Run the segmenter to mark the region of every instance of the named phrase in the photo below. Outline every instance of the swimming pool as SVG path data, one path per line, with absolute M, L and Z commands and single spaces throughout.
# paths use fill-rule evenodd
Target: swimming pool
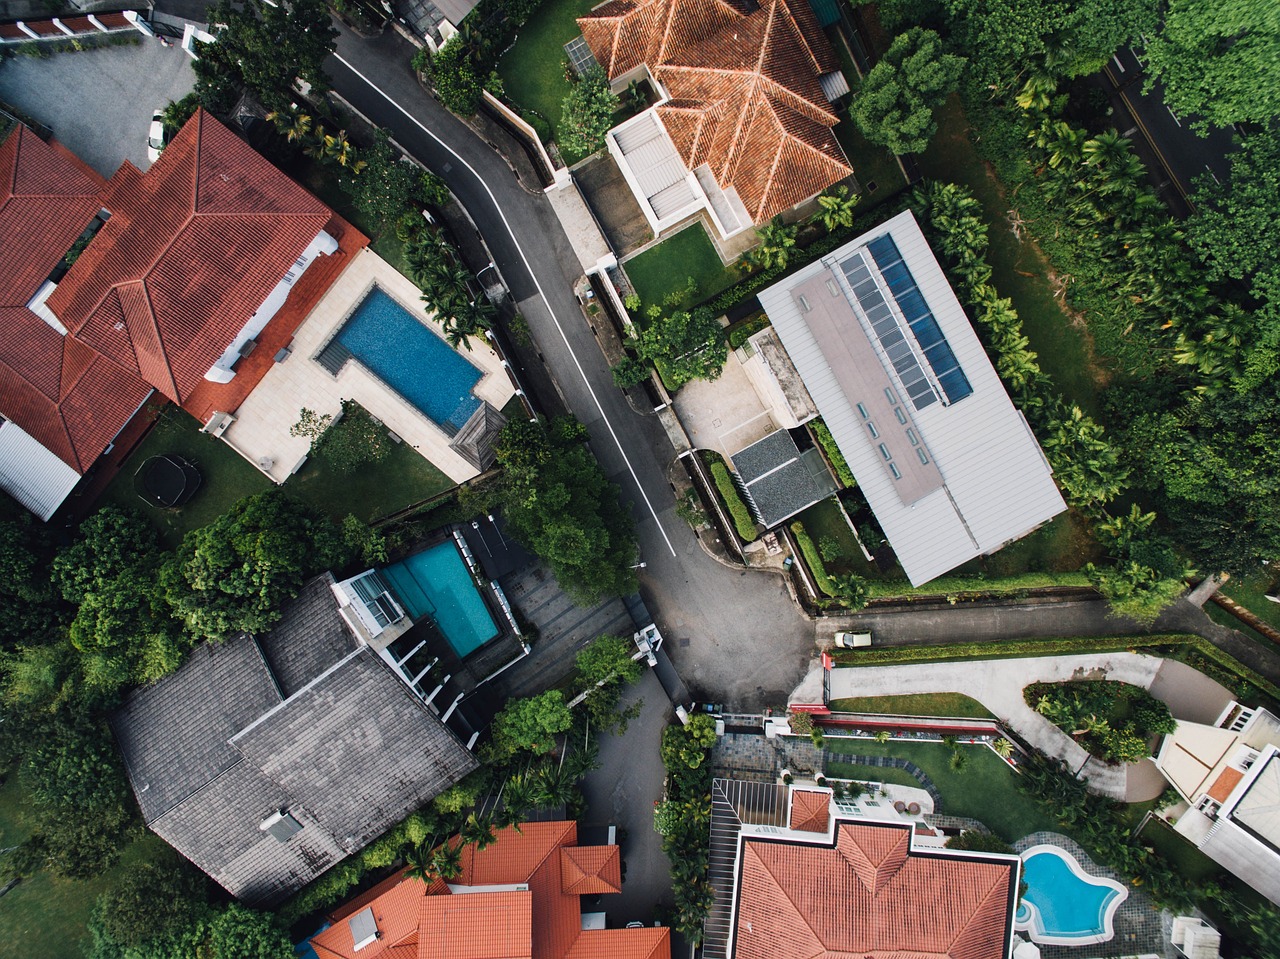
M 1054 845 L 1036 845 L 1022 853 L 1023 865 L 1022 879 L 1028 887 L 1015 915 L 1015 928 L 1028 931 L 1033 942 L 1057 945 L 1081 945 L 1108 941 L 1114 937 L 1113 918 L 1118 907 L 1128 896 L 1127 889 L 1113 880 L 1087 875 L 1072 855 Z
M 446 640 L 461 659 L 498 635 L 498 629 L 473 580 L 470 571 L 452 539 L 385 568 L 381 573 L 414 621 L 428 616 L 434 621 Z
M 354 310 L 335 338 L 353 357 L 430 419 L 451 435 L 456 433 L 482 403 L 470 392 L 482 375 L 481 371 L 451 347 L 376 284 Z

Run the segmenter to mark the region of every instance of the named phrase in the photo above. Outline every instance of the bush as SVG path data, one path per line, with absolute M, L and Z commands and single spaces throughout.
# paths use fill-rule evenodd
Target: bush
M 815 438 L 826 454 L 843 486 L 850 488 L 856 487 L 856 479 L 829 429 L 820 417 L 810 422 L 809 426 Z
M 715 462 L 710 465 L 710 470 L 722 500 L 726 506 L 734 522 L 737 533 L 746 542 L 751 542 L 758 538 L 758 529 L 749 509 L 739 494 L 726 466 L 721 462 Z
M 838 595 L 837 586 L 826 570 L 825 564 L 818 549 L 800 521 L 791 523 L 791 528 L 806 563 L 814 577 L 820 590 L 829 597 L 834 597 Z

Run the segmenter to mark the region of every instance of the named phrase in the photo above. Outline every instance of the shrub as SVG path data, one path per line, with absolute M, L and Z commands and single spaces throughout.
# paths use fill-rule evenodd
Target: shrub
M 826 596 L 835 597 L 839 594 L 838 587 L 828 573 L 818 549 L 800 521 L 792 523 L 791 528 L 806 563 L 812 573 L 819 588 Z
M 758 536 L 757 527 L 748 507 L 742 500 L 726 466 L 721 462 L 711 463 L 710 470 L 720 495 L 734 522 L 737 533 L 746 542 L 753 542 Z
M 826 454 L 832 465 L 840 482 L 847 488 L 852 488 L 856 486 L 856 480 L 833 436 L 823 420 L 819 418 L 811 421 L 809 425 L 813 435 Z

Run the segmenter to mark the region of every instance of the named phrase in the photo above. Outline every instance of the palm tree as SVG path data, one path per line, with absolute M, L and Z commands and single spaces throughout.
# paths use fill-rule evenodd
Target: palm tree
M 464 821 L 458 833 L 458 837 L 462 844 L 475 844 L 477 850 L 483 850 L 497 840 L 492 819 L 487 816 L 482 816 L 473 811 Z
M 881 729 L 876 732 L 873 737 L 875 742 L 882 745 L 886 743 L 891 739 L 892 735 L 890 731 L 885 729 Z
M 447 881 L 460 875 L 462 864 L 462 844 L 446 842 L 432 849 L 428 841 L 411 847 L 405 856 L 407 868 L 405 875 L 422 880 L 428 886 L 438 878 Z
M 523 814 L 534 805 L 534 788 L 528 776 L 522 772 L 509 777 L 502 789 L 500 795 L 502 805 L 498 814 L 500 824 L 504 826 L 517 826 L 523 819 Z
M 539 808 L 547 809 L 569 805 L 576 797 L 576 780 L 564 766 L 547 763 L 539 767 L 533 786 L 533 798 Z
M 1013 745 L 1010 740 L 1002 737 L 994 742 L 992 747 L 996 754 L 1002 758 L 1007 760 L 1012 756 L 1013 750 Z
M 1048 110 L 1051 104 L 1053 96 L 1057 89 L 1057 81 L 1047 76 L 1041 75 L 1033 75 L 1027 81 L 1016 97 L 1017 104 L 1024 110 L 1035 113 L 1042 113 Z
M 782 217 L 778 214 L 765 226 L 758 228 L 756 232 L 761 241 L 757 246 L 743 254 L 742 260 L 749 266 L 761 269 L 784 268 L 789 261 L 796 244 L 797 225 L 783 225 Z
M 284 135 L 289 142 L 305 141 L 310 134 L 312 126 L 312 119 L 310 115 L 293 110 L 277 110 L 267 114 L 266 119 L 274 124 L 278 132 Z
M 839 227 L 848 228 L 852 226 L 855 206 L 860 202 L 860 194 L 850 194 L 849 188 L 842 184 L 831 190 L 827 191 L 816 197 L 819 208 L 809 222 L 821 223 L 829 233 Z
M 961 772 L 966 768 L 969 758 L 967 754 L 961 749 L 957 747 L 953 749 L 948 764 L 951 770 L 955 772 Z

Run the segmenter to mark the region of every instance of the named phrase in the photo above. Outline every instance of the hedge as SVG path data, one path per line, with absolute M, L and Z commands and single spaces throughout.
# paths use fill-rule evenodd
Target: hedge
M 1029 572 L 1013 576 L 996 578 L 985 578 L 978 576 L 953 576 L 937 578 L 920 587 L 913 587 L 904 580 L 869 580 L 867 585 L 871 596 L 876 599 L 941 597 L 949 600 L 957 594 L 978 593 L 985 595 L 1009 594 L 1031 589 L 1054 587 L 1087 587 L 1091 585 L 1087 575 L 1082 572 L 1051 573 L 1047 572 Z
M 800 521 L 791 524 L 791 529 L 796 539 L 807 565 L 812 573 L 819 588 L 824 594 L 830 597 L 836 597 L 839 592 L 827 571 L 818 549 Z
M 742 499 L 726 467 L 723 462 L 713 462 L 709 467 L 723 502 L 732 517 L 739 536 L 746 542 L 751 542 L 759 537 L 755 521 L 750 511 Z
M 856 488 L 856 480 L 843 455 L 825 423 L 820 418 L 811 421 L 809 425 L 815 437 L 830 461 L 840 482 L 847 488 Z

